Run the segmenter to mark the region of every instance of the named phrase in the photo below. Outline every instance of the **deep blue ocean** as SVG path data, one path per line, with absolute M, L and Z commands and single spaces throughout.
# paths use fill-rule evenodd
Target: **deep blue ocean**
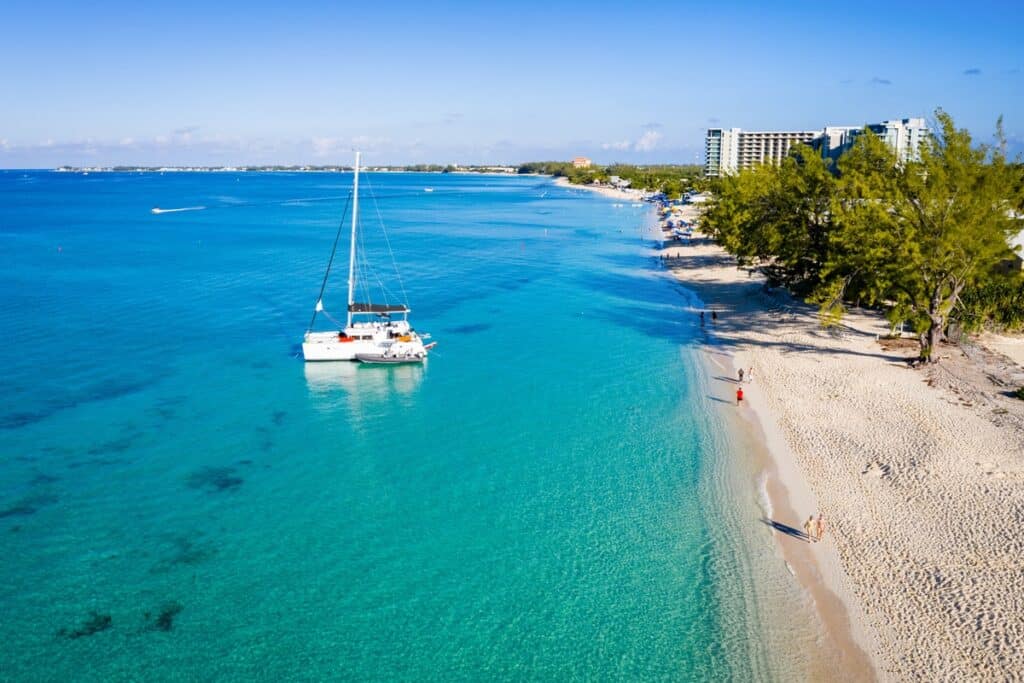
M 649 230 L 649 209 L 554 185 L 548 178 L 368 173 L 362 177 L 363 253 L 385 276 L 394 271 L 378 222 L 382 218 L 402 280 L 385 281 L 393 293 L 405 287 L 415 327 L 439 343 L 423 368 L 303 363 L 299 352 L 351 182 L 348 173 L 74 173 L 0 171 L 0 582 L 1 680 L 739 680 L 774 677 L 781 671 L 759 632 L 764 604 L 756 597 L 743 532 L 759 525 L 752 512 L 737 524 L 725 467 L 730 443 L 696 358 L 701 329 L 687 309 L 694 298 L 662 272 Z M 328 311 L 344 312 L 345 263 L 339 265 L 323 299 Z M 154 206 L 207 208 L 154 215 Z

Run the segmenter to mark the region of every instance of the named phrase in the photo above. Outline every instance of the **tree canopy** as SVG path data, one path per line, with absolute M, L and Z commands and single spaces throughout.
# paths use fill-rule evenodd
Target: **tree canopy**
M 701 167 L 693 165 L 660 165 L 640 166 L 624 164 L 614 164 L 607 166 L 593 166 L 585 168 L 575 168 L 571 162 L 547 161 L 545 162 L 527 162 L 520 165 L 518 173 L 538 173 L 567 178 L 571 183 L 583 185 L 598 183 L 607 184 L 614 175 L 628 182 L 631 188 L 665 193 L 672 197 L 678 197 L 693 187 L 694 183 L 700 176 L 702 171 Z
M 930 359 L 951 318 L 966 311 L 965 295 L 977 311 L 984 308 L 976 299 L 986 286 L 1007 277 L 997 274 L 998 265 L 1010 256 L 1008 238 L 1024 227 L 1012 211 L 1021 203 L 1021 168 L 1007 162 L 1002 145 L 974 145 L 968 131 L 956 128 L 950 115 L 940 110 L 935 113 L 939 128 L 921 145 L 919 159 L 902 162 L 883 141 L 866 129 L 834 168 L 808 148 L 802 147 L 778 166 L 762 165 L 722 179 L 704 217 L 705 228 L 742 260 L 760 262 L 772 279 L 820 304 L 826 321 L 840 317 L 851 300 L 886 308 L 892 321 L 908 321 L 919 335 L 922 359 Z M 1001 125 L 997 128 L 998 143 L 1002 142 Z

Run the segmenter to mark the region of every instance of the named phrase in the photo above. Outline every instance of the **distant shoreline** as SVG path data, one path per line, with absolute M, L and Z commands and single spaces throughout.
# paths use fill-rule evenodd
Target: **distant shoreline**
M 583 185 L 571 183 L 566 177 L 555 177 L 554 183 L 560 187 L 577 189 L 581 189 L 597 193 L 609 198 L 633 201 L 642 201 L 645 197 L 645 193 L 639 190 L 621 189 L 595 185 Z
M 246 173 L 350 173 L 353 169 L 349 166 L 165 166 L 108 166 L 82 167 L 63 166 L 55 168 L 21 169 L 0 169 L 8 171 L 25 171 L 67 173 L 169 173 L 221 173 L 225 172 Z M 436 174 L 441 175 L 470 175 L 501 176 L 534 175 L 518 173 L 517 169 L 510 167 L 466 167 L 455 170 L 429 170 L 397 166 L 373 166 L 360 168 L 360 172 Z M 509 170 L 498 170 L 502 168 Z

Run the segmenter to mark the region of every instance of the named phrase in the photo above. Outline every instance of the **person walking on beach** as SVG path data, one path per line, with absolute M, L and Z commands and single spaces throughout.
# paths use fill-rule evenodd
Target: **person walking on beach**
M 816 531 L 816 536 L 815 540 L 819 542 L 822 538 L 826 527 L 826 523 L 823 515 L 819 514 L 816 524 L 815 533 Z
M 742 387 L 738 387 L 740 388 L 737 388 L 736 396 L 737 406 L 739 406 L 744 398 L 743 393 Z
M 741 367 L 738 371 L 738 375 L 739 383 L 743 384 L 744 376 L 744 369 Z
M 752 365 L 748 370 L 746 374 L 748 382 L 752 381 L 752 374 L 753 370 Z
M 814 534 L 816 526 L 814 517 L 812 514 L 804 524 L 803 527 L 808 544 L 814 540 Z

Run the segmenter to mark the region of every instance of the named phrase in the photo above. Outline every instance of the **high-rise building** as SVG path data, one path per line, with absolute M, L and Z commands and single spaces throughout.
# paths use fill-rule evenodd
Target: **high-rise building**
M 746 168 L 763 163 L 779 164 L 788 155 L 791 148 L 799 144 L 810 144 L 821 135 L 821 131 L 739 131 L 738 169 Z
M 926 138 L 930 135 L 930 131 L 923 118 L 906 118 L 898 120 L 887 120 L 879 123 L 858 127 L 849 126 L 837 127 L 826 127 L 819 142 L 820 148 L 823 156 L 835 160 L 852 147 L 855 140 L 866 129 L 875 134 L 894 151 L 899 162 L 915 161 L 920 159 L 920 149 Z
M 706 154 L 705 175 L 715 176 L 733 173 L 739 170 L 763 163 L 778 163 L 789 154 L 790 149 L 797 144 L 809 144 L 821 135 L 819 131 L 744 131 L 738 128 L 726 129 L 708 129 L 706 140 Z
M 821 138 L 814 143 L 819 149 L 823 157 L 834 161 L 852 146 L 855 139 L 864 130 L 864 126 L 828 126 L 824 128 Z
M 894 150 L 899 162 L 915 161 L 920 159 L 920 148 L 926 138 L 931 134 L 923 118 L 906 118 L 899 120 L 890 120 L 877 124 L 871 124 L 866 126 Z
M 819 150 L 823 157 L 836 160 L 853 145 L 856 138 L 866 129 L 878 136 L 895 152 L 899 161 L 904 162 L 918 159 L 921 145 L 930 133 L 923 118 L 907 118 L 860 126 L 830 126 L 818 131 L 744 131 L 738 128 L 727 129 L 717 128 L 708 129 L 706 137 L 706 153 L 705 176 L 720 176 L 763 163 L 779 164 L 789 153 L 796 144 L 808 144 Z
M 721 129 L 717 128 L 707 130 L 706 143 L 706 156 L 705 175 L 712 176 L 733 172 L 737 169 L 738 161 L 738 138 L 741 131 L 737 128 L 729 129 Z

